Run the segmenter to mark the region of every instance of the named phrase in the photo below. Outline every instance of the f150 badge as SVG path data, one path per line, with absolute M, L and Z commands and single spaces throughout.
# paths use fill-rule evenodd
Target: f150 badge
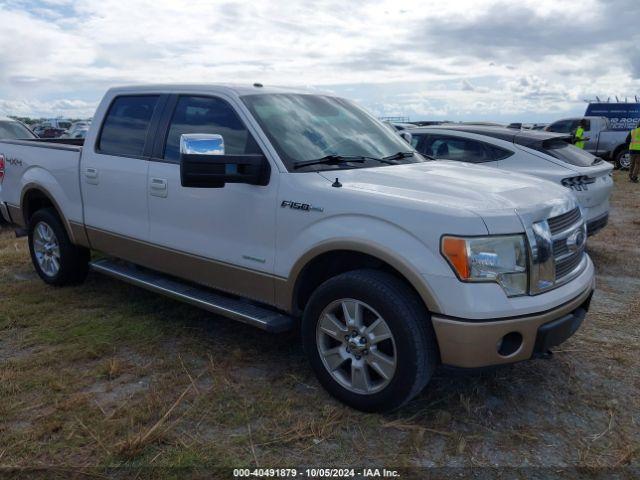
M 281 208 L 288 208 L 296 210 L 309 211 L 313 211 L 322 212 L 325 210 L 321 207 L 313 206 L 309 204 L 305 203 L 283 200 L 281 204 Z

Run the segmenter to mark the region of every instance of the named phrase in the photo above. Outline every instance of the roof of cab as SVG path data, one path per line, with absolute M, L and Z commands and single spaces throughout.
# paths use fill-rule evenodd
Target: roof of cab
M 292 93 L 305 94 L 323 94 L 323 92 L 306 90 L 302 88 L 274 86 L 265 86 L 259 83 L 253 84 L 159 84 L 141 85 L 121 86 L 112 88 L 108 91 L 115 94 L 128 93 L 183 93 L 187 92 L 208 93 L 224 93 L 238 96 L 242 96 L 256 94 Z

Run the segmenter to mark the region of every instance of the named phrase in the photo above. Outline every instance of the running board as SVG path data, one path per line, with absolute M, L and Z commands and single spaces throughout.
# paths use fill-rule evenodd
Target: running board
M 192 285 L 160 273 L 130 264 L 108 259 L 100 259 L 90 263 L 90 267 L 95 271 L 118 279 L 126 282 L 195 306 L 214 313 L 275 333 L 290 330 L 294 322 L 293 318 L 277 311 L 225 295 L 206 288 Z

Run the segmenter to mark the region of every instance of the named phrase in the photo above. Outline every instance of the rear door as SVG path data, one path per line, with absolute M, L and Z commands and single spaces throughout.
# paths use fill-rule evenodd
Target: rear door
M 131 260 L 132 241 L 147 241 L 149 232 L 147 188 L 147 177 L 152 133 L 166 98 L 156 94 L 116 96 L 111 102 L 93 146 L 86 145 L 82 154 L 80 178 L 84 205 L 84 220 L 92 247 Z

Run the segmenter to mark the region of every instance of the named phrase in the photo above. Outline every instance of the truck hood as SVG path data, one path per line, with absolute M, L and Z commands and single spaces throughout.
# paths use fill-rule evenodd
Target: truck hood
M 575 207 L 575 200 L 565 188 L 542 179 L 483 166 L 445 160 L 403 165 L 318 172 L 326 179 L 333 182 L 337 176 L 342 184 L 342 188 L 388 196 L 413 202 L 424 202 L 471 211 L 482 218 L 491 233 L 514 233 L 522 230 L 522 223 L 516 213 L 529 219 L 536 218 L 542 219 L 557 215 Z

